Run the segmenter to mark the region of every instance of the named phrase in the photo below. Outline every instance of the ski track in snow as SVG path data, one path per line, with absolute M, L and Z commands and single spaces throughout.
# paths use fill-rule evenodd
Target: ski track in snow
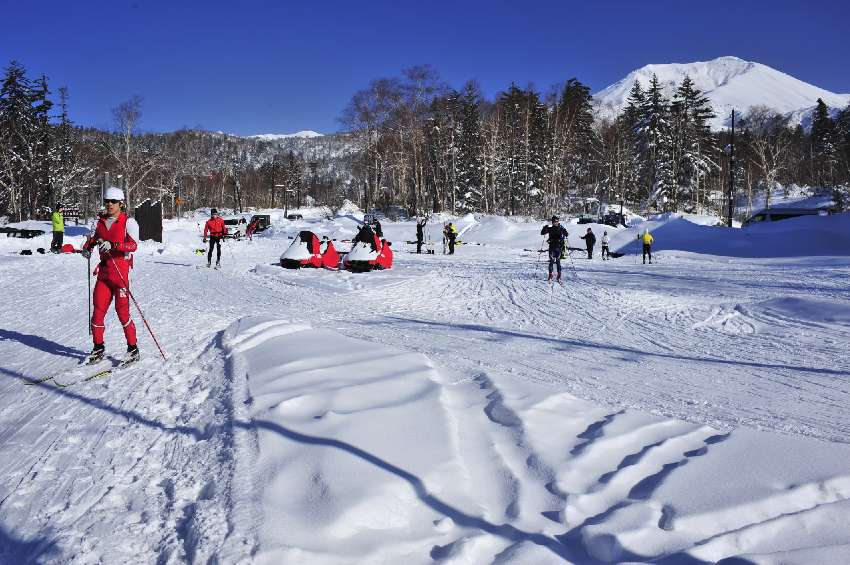
M 280 241 L 259 239 L 241 255 L 224 254 L 222 271 L 209 271 L 145 250 L 139 253 L 132 287 L 170 359 L 162 362 L 134 310 L 144 361 L 105 380 L 60 389 L 48 383 L 25 387 L 21 381 L 51 374 L 77 362 L 86 354 L 86 289 L 81 260 L 68 256 L 3 259 L 3 280 L 29 280 L 33 270 L 63 284 L 7 285 L 0 321 L 0 471 L 0 552 L 37 563 L 205 563 L 214 558 L 229 562 L 258 552 L 261 520 L 253 475 L 259 439 L 247 410 L 253 401 L 222 343 L 223 332 L 236 318 L 268 314 L 360 340 L 424 354 L 435 363 L 440 400 L 459 474 L 476 499 L 479 528 L 441 523 L 439 536 L 423 540 L 424 557 L 415 542 L 374 558 L 381 563 L 415 555 L 414 562 L 605 562 L 649 558 L 715 560 L 781 538 L 785 529 L 848 518 L 850 475 L 821 478 L 761 501 L 681 516 L 655 497 L 662 485 L 700 459 L 707 460 L 743 427 L 850 444 L 850 363 L 846 354 L 850 326 L 790 317 L 768 301 L 776 297 L 847 299 L 850 267 L 739 260 L 733 264 L 663 254 L 653 266 L 635 265 L 631 256 L 604 263 L 576 258 L 564 262 L 564 286 L 545 284 L 545 263 L 513 249 L 460 247 L 457 256 L 415 256 L 398 249 L 393 270 L 366 274 L 320 271 L 285 271 L 268 263 L 282 251 Z M 124 340 L 113 311 L 107 316 L 107 347 L 115 356 Z M 257 347 L 258 341 L 287 335 L 271 324 L 231 347 Z M 665 540 L 652 550 L 638 551 L 640 533 Z M 311 555 L 318 562 L 346 562 L 327 555 Z

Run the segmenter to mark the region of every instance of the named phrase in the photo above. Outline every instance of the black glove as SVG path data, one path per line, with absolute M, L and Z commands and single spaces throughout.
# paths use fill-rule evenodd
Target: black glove
M 90 258 L 91 254 L 91 250 L 86 248 L 83 248 L 80 252 L 80 253 L 83 257 L 87 259 Z

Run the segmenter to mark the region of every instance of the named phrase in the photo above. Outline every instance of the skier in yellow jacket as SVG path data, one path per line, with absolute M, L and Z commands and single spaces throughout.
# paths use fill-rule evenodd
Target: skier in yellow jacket
M 64 217 L 63 213 L 64 211 L 62 203 L 57 203 L 56 209 L 51 215 L 52 228 L 53 236 L 51 246 L 51 251 L 54 253 L 60 253 L 63 244 L 64 234 Z
M 650 234 L 648 230 L 644 230 L 644 233 L 637 236 L 637 239 L 641 240 L 643 244 L 643 264 L 646 264 L 647 258 L 649 258 L 649 263 L 652 264 L 651 249 L 651 245 L 654 240 L 653 236 Z

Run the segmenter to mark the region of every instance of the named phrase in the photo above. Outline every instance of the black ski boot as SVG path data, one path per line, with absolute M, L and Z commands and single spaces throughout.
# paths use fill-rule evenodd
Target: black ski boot
M 95 344 L 92 351 L 89 355 L 86 361 L 86 364 L 91 365 L 100 362 L 104 358 L 105 354 L 105 347 L 102 343 L 100 344 Z
M 140 359 L 140 353 L 137 345 L 128 345 L 127 354 L 121 365 L 124 366 L 128 365 L 137 361 Z

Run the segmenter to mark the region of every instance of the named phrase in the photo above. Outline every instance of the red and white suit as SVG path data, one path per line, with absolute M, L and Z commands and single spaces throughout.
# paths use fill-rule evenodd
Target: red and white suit
M 93 340 L 95 344 L 102 344 L 104 340 L 104 319 L 111 302 L 115 298 L 115 310 L 123 327 L 128 346 L 136 345 L 136 328 L 130 315 L 129 300 L 129 271 L 132 266 L 132 253 L 137 250 L 138 224 L 123 212 L 116 218 L 100 216 L 94 235 L 83 246 L 90 251 L 102 241 L 108 241 L 112 244 L 110 251 L 100 254 L 100 262 L 95 271 L 97 280 L 93 293 L 93 312 L 91 322 Z

